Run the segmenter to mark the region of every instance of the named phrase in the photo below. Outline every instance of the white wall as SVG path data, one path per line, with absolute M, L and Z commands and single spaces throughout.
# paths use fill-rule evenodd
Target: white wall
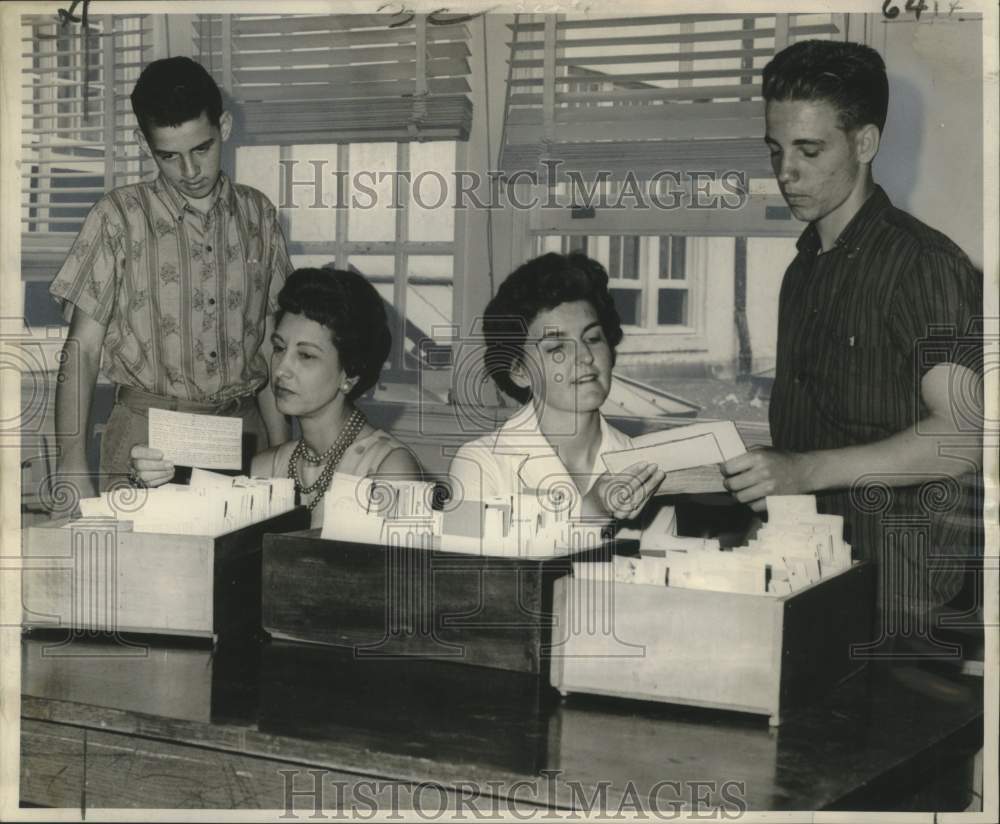
M 874 165 L 875 179 L 885 188 L 895 204 L 948 235 L 965 250 L 976 265 L 982 267 L 983 198 L 982 22 L 978 21 L 956 18 L 924 17 L 921 22 L 880 21 L 871 26 L 867 40 L 885 59 L 890 80 L 890 110 L 883 141 Z

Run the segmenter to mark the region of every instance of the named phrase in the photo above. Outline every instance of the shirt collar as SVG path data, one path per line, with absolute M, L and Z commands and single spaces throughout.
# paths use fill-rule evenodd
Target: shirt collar
M 557 477 L 565 477 L 569 474 L 563 462 L 539 428 L 537 417 L 533 403 L 529 401 L 499 428 L 493 450 L 498 453 L 519 454 L 529 453 L 529 457 L 521 466 L 519 474 L 526 489 L 542 489 Z M 628 439 L 609 425 L 603 415 L 599 413 L 601 439 L 595 464 L 591 471 L 586 492 L 593 486 L 596 476 L 606 471 L 600 456 L 605 452 L 624 449 L 630 445 Z
M 891 202 L 883 189 L 876 184 L 873 191 L 842 231 L 835 242 L 832 250 L 838 248 L 847 250 L 849 254 L 857 251 L 863 244 L 874 225 L 878 216 L 885 210 L 891 207 Z M 813 254 L 819 253 L 822 245 L 814 223 L 810 223 L 797 241 L 798 252 Z
M 161 173 L 152 182 L 153 190 L 166 200 L 171 212 L 178 220 L 182 218 L 185 211 L 197 212 L 183 196 Z M 220 172 L 219 192 L 209 212 L 217 209 L 232 214 L 235 210 L 236 203 L 235 196 L 235 188 L 225 172 Z

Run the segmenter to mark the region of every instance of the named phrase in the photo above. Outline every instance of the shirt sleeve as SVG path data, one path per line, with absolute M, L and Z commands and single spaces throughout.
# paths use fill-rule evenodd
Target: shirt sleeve
M 115 211 L 106 195 L 91 209 L 64 262 L 49 288 L 50 293 L 59 303 L 65 319 L 69 322 L 75 306 L 100 324 L 107 326 L 114 311 L 118 282 L 117 251 L 120 246 L 123 229 L 115 219 Z
M 495 456 L 490 448 L 473 443 L 468 443 L 459 448 L 454 457 L 449 468 L 449 481 L 452 497 L 464 500 L 484 500 L 485 498 L 512 494 L 513 490 L 503 488 Z
M 270 226 L 270 243 L 268 267 L 269 277 L 268 306 L 268 312 L 273 314 L 278 308 L 277 297 L 293 267 L 289 256 L 283 231 L 274 206 L 268 201 L 266 208 Z
M 921 377 L 937 364 L 954 363 L 982 374 L 982 277 L 961 250 L 933 246 L 922 248 L 915 257 L 909 271 L 901 272 L 894 298 L 891 316 L 894 334 L 904 349 L 912 353 L 915 373 Z

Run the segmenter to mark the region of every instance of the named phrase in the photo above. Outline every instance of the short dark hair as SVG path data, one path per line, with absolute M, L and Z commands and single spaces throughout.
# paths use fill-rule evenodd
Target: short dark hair
M 506 278 L 485 310 L 483 328 L 486 345 L 484 358 L 486 371 L 500 389 L 522 404 L 531 399 L 531 390 L 513 383 L 510 373 L 515 364 L 523 362 L 524 346 L 528 327 L 540 312 L 551 310 L 564 303 L 583 299 L 591 304 L 611 349 L 613 364 L 616 348 L 623 336 L 620 318 L 608 288 L 608 274 L 600 263 L 579 252 L 573 252 L 568 255 L 549 253 L 530 260 L 519 267 Z
M 391 335 L 382 298 L 371 284 L 360 273 L 332 268 L 300 268 L 290 273 L 278 296 L 279 307 L 275 317 L 275 326 L 279 323 L 286 312 L 302 315 L 328 328 L 344 369 L 349 377 L 359 378 L 347 396 L 350 401 L 361 396 L 376 383 L 391 348 Z
M 219 127 L 223 108 L 221 92 L 215 81 L 202 65 L 187 57 L 179 56 L 154 61 L 146 66 L 137 81 L 131 94 L 131 104 L 140 128 L 148 141 L 152 127 L 176 126 L 199 118 L 204 111 L 212 126 Z
M 765 101 L 826 101 L 838 110 L 840 129 L 851 131 L 868 124 L 875 124 L 881 133 L 884 129 L 888 110 L 889 90 L 884 60 L 874 49 L 860 43 L 819 40 L 806 40 L 795 43 L 780 52 L 764 67 L 762 92 Z

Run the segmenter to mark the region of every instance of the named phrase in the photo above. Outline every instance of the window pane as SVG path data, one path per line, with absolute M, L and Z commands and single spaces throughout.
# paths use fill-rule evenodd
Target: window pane
M 687 299 L 688 293 L 686 289 L 659 289 L 658 294 L 658 314 L 657 321 L 659 325 L 687 325 Z
M 292 264 L 296 268 L 321 268 L 325 266 L 332 267 L 335 265 L 335 256 L 332 254 L 294 254 L 290 256 Z
M 24 285 L 25 299 L 25 313 L 24 320 L 29 327 L 55 327 L 67 325 L 63 317 L 58 304 L 48 292 L 49 281 L 26 281 Z
M 668 279 L 670 276 L 670 236 L 660 236 L 658 239 L 658 247 L 659 257 L 657 271 L 660 279 Z
M 622 273 L 621 256 L 622 238 L 616 235 L 609 238 L 609 259 L 610 265 L 608 270 L 610 278 L 622 278 Z
M 304 144 L 291 147 L 285 159 L 295 164 L 285 163 L 285 174 L 291 174 L 292 187 L 287 203 L 281 211 L 288 216 L 289 241 L 330 241 L 335 240 L 337 192 L 337 146 L 333 144 Z M 290 182 L 286 181 L 279 197 L 284 198 Z
M 545 254 L 550 252 L 561 253 L 563 249 L 562 238 L 559 236 L 545 236 L 541 238 L 539 254 Z
M 280 207 L 282 194 L 279 190 L 279 146 L 238 146 L 235 152 L 235 181 L 253 187 L 264 193 L 276 207 Z M 306 178 L 306 170 L 312 171 L 310 166 L 301 164 L 296 168 L 297 174 L 295 179 Z M 307 197 L 304 187 L 296 195 L 296 202 L 305 202 Z M 280 213 L 285 214 L 285 210 L 281 209 Z M 335 191 L 330 195 L 335 198 Z
M 411 195 L 408 217 L 408 236 L 411 241 L 454 241 L 454 198 L 455 143 L 448 141 L 410 143 Z
M 397 169 L 397 143 L 363 143 L 351 145 L 349 156 L 349 176 L 347 180 L 348 217 L 348 238 L 352 241 L 391 241 L 395 239 L 395 223 L 397 211 L 391 208 L 393 201 L 393 174 Z M 383 175 L 380 183 L 379 175 Z
M 640 237 L 636 236 L 627 236 L 622 238 L 622 269 L 620 277 L 624 279 L 637 280 L 640 278 L 639 264 L 639 251 Z
M 588 248 L 588 236 L 574 235 L 565 237 L 565 247 L 566 253 L 577 251 L 587 254 Z
M 670 276 L 674 279 L 686 279 L 686 237 L 682 236 L 673 236 L 671 239 L 671 253 Z
M 640 302 L 641 294 L 640 290 L 634 289 L 610 289 L 611 294 L 623 324 L 637 326 L 640 322 Z
M 441 338 L 448 337 L 452 317 L 453 273 L 453 258 L 444 256 L 413 255 L 409 257 L 409 272 L 406 309 L 409 322 L 425 337 Z
M 382 285 L 388 285 L 387 299 L 391 302 L 392 298 L 392 287 L 394 280 L 395 257 L 388 255 L 351 255 L 349 259 L 349 266 L 353 267 L 360 272 L 382 292 Z

